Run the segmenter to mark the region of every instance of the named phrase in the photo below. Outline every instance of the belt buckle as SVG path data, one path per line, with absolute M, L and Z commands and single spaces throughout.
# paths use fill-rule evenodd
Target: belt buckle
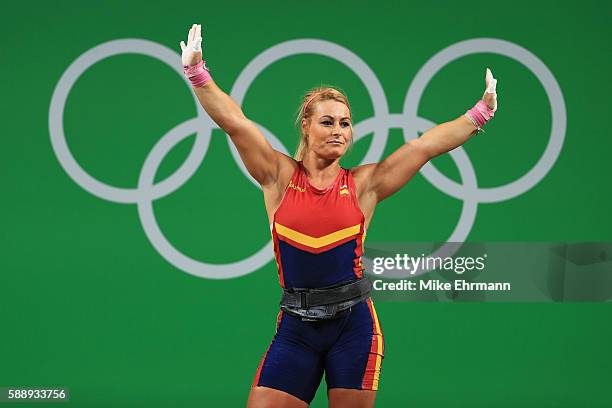
M 294 293 L 295 295 L 299 296 L 299 307 L 302 308 L 307 308 L 307 295 L 310 290 L 311 289 L 305 288 L 292 288 L 290 292 Z

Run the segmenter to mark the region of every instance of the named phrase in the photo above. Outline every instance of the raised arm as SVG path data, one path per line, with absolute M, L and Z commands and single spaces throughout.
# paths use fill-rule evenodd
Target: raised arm
M 488 68 L 486 74 L 486 89 L 481 102 L 465 114 L 454 120 L 437 125 L 424 133 L 421 137 L 409 141 L 378 164 L 360 166 L 354 170 L 354 176 L 362 186 L 360 195 L 364 193 L 366 202 L 377 203 L 396 192 L 408 182 L 427 162 L 435 157 L 448 152 L 463 144 L 479 131 L 482 126 L 497 108 L 496 80 Z
M 277 180 L 279 172 L 279 161 L 283 155 L 275 151 L 257 127 L 243 113 L 241 109 L 232 98 L 220 89 L 213 81 L 207 77 L 205 82 L 202 86 L 197 80 L 193 89 L 200 103 L 212 120 L 229 135 L 236 147 L 249 173 L 263 186 L 272 184 Z M 182 62 L 184 67 L 195 67 L 202 61 L 201 36 L 201 26 L 194 24 L 189 31 L 187 45 L 181 40 Z

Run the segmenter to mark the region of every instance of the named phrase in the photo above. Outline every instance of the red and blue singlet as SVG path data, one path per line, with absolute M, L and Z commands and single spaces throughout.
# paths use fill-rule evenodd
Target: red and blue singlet
M 335 181 L 325 190 L 317 189 L 311 185 L 300 161 L 286 189 L 285 195 L 274 216 L 272 227 L 272 234 L 280 284 L 284 288 L 312 288 L 329 286 L 361 278 L 363 269 L 361 259 L 365 234 L 365 218 L 359 207 L 352 175 L 348 169 L 341 169 Z
M 358 204 L 355 185 L 350 170 L 342 168 L 333 184 L 325 190 L 316 189 L 309 182 L 303 165 L 300 161 L 286 189 L 280 205 L 274 215 L 272 233 L 280 283 L 283 288 L 318 288 L 356 280 L 363 276 L 363 268 L 361 259 L 365 237 L 365 218 Z M 324 374 L 328 388 L 344 388 L 364 390 L 377 390 L 384 351 L 383 335 L 371 298 L 354 305 L 348 313 L 339 318 L 315 321 L 307 321 L 282 311 L 278 315 L 275 335 L 260 363 L 252 386 L 262 386 L 284 391 L 310 404 Z

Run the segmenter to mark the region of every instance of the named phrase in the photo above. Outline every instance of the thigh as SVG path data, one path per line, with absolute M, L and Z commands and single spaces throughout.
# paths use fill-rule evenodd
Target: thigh
M 357 408 L 370 408 L 374 407 L 376 395 L 376 391 L 351 389 L 334 388 L 328 390 L 329 408 L 342 408 L 346 407 Z
M 304 408 L 309 407 L 307 403 L 294 396 L 283 391 L 261 386 L 256 386 L 251 388 L 251 389 L 247 403 L 247 408 Z
M 325 357 L 326 382 L 329 390 L 336 389 L 343 389 L 377 391 L 384 352 L 384 342 L 381 328 L 372 301 L 369 299 L 353 308 L 339 337 Z M 371 394 L 352 392 L 351 395 L 367 395 Z
M 264 356 L 257 371 L 252 387 L 257 388 L 263 387 L 284 392 L 308 404 L 311 402 L 321 381 L 323 373 L 323 359 L 321 354 L 311 347 L 303 340 L 307 335 L 301 336 L 301 322 L 294 317 L 280 315 L 276 334 Z M 255 390 L 256 396 L 265 392 Z

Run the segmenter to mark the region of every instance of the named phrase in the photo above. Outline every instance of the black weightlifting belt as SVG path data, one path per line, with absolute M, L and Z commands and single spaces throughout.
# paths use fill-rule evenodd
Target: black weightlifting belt
M 286 312 L 295 316 L 300 317 L 304 320 L 318 320 L 331 319 L 340 317 L 350 310 L 351 307 L 364 300 L 370 297 L 371 289 L 371 284 L 367 279 L 363 278 L 355 281 L 332 286 L 312 289 L 302 288 L 295 288 L 283 289 L 283 293 L 281 303 L 281 309 Z

